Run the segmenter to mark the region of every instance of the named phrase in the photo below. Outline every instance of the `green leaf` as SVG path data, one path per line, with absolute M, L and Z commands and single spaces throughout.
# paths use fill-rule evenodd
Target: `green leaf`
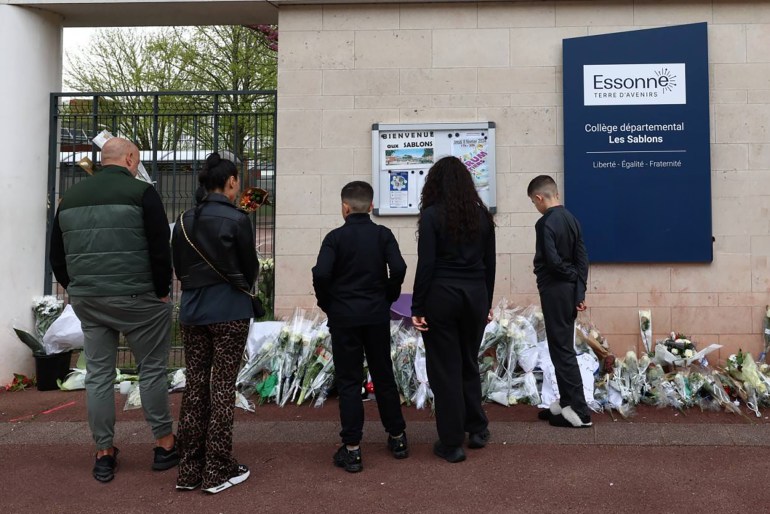
M 76 365 L 76 368 L 81 369 L 86 369 L 86 359 L 85 352 L 81 351 L 78 358 Z
M 15 328 L 14 329 L 16 334 L 22 342 L 28 346 L 35 356 L 42 356 L 46 355 L 45 349 L 37 338 L 31 334 L 25 331 Z

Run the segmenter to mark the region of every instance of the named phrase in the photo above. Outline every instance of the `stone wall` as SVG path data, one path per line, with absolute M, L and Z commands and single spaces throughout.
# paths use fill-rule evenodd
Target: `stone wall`
M 768 300 L 770 237 L 770 2 L 637 0 L 631 1 L 535 2 L 281 7 L 279 14 L 280 37 L 277 189 L 281 200 L 277 218 L 276 257 L 277 306 L 280 313 L 314 305 L 310 272 L 324 234 L 341 223 L 338 190 L 351 179 L 371 180 L 371 123 L 496 121 L 497 127 L 498 274 L 495 295 L 523 305 L 538 302 L 532 267 L 535 222 L 538 216 L 525 194 L 526 185 L 537 173 L 553 174 L 560 185 L 563 180 L 561 80 L 561 43 L 563 38 L 695 22 L 708 22 L 710 72 L 714 261 L 709 265 L 593 265 L 589 280 L 590 318 L 606 333 L 615 352 L 640 347 L 637 309 L 652 307 L 655 338 L 673 330 L 686 333 L 701 343 L 723 343 L 721 358 L 741 347 L 756 354 L 762 347 L 762 321 Z M 415 217 L 376 218 L 394 230 L 410 268 L 404 289 L 410 292 L 416 263 Z M 677 199 L 651 198 L 651 207 Z

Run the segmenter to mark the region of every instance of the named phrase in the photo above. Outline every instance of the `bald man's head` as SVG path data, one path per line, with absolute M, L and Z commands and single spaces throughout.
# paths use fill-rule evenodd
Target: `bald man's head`
M 114 165 L 125 167 L 135 176 L 137 175 L 139 162 L 139 152 L 137 147 L 134 143 L 122 138 L 114 137 L 107 140 L 102 148 L 101 161 L 103 166 Z

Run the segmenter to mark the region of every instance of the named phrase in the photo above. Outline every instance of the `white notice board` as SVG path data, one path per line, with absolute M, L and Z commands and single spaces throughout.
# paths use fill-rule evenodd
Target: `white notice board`
M 372 183 L 374 191 L 374 215 L 386 216 L 418 214 L 421 191 L 429 169 L 438 160 L 446 156 L 456 156 L 464 162 L 469 170 L 482 200 L 493 214 L 496 210 L 495 126 L 494 122 L 474 122 L 470 123 L 399 124 L 373 124 L 372 129 Z

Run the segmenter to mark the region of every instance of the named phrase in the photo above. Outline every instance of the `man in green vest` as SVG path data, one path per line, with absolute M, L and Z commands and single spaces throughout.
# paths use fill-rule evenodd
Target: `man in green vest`
M 156 441 L 152 469 L 163 470 L 175 467 L 179 459 L 173 435 L 166 380 L 170 338 L 172 304 L 168 301 L 172 274 L 168 220 L 160 197 L 152 185 L 136 179 L 139 162 L 139 149 L 127 139 L 111 138 L 102 147 L 102 170 L 74 185 L 64 194 L 55 217 L 51 240 L 50 260 L 57 280 L 67 290 L 70 302 L 82 325 L 87 363 L 86 386 L 89 424 L 97 449 L 93 475 L 100 483 L 112 480 L 117 464 L 118 449 L 113 445 L 115 414 L 114 385 L 119 334 L 123 334 L 134 356 L 139 372 L 139 386 L 144 413 Z

